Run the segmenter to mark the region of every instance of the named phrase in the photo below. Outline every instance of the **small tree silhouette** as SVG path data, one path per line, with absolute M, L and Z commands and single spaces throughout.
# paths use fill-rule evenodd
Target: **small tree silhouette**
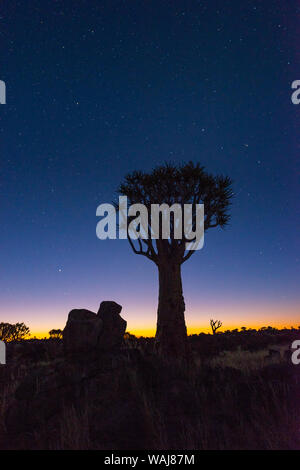
M 222 322 L 218 320 L 215 320 L 211 319 L 210 322 L 210 327 L 211 325 L 213 335 L 215 335 L 217 330 L 218 329 L 222 326 Z
M 49 331 L 49 335 L 51 339 L 62 339 L 62 330 L 60 329 L 53 329 Z

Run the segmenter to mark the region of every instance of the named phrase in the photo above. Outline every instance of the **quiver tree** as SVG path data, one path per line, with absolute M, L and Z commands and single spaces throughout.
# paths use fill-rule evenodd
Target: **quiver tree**
M 232 195 L 230 178 L 222 176 L 214 176 L 206 172 L 202 166 L 191 162 L 179 165 L 165 164 L 156 168 L 150 173 L 136 171 L 126 176 L 124 182 L 118 187 L 118 194 L 126 197 L 130 205 L 143 204 L 151 214 L 151 205 L 156 204 L 179 205 L 184 212 L 184 204 L 191 204 L 194 210 L 198 204 L 204 204 L 204 217 L 202 221 L 204 230 L 219 226 L 223 228 L 229 221 L 228 209 Z M 191 257 L 195 251 L 187 249 L 187 243 L 191 242 L 182 229 L 182 237 L 178 238 L 174 236 L 174 217 L 170 217 L 170 234 L 168 239 L 155 239 L 151 238 L 152 229 L 150 221 L 140 227 L 141 238 L 133 239 L 129 229 L 133 217 L 128 217 L 127 222 L 127 237 L 134 253 L 144 256 L 156 264 L 159 278 L 159 295 L 157 317 L 156 344 L 159 352 L 164 355 L 183 356 L 187 353 L 187 333 L 184 314 L 185 306 L 183 295 L 181 273 L 181 265 Z M 195 231 L 197 219 L 195 209 L 191 216 L 191 229 Z M 159 225 L 159 234 L 161 234 L 162 214 L 160 214 Z M 144 237 L 146 232 L 148 238 Z
M 213 335 L 217 333 L 215 332 L 222 326 L 222 322 L 219 320 L 215 320 L 211 319 L 210 321 L 210 325 L 212 330 Z

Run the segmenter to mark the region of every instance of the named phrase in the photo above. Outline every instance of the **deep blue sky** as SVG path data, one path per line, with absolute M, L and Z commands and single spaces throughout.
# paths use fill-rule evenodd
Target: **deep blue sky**
M 235 181 L 231 223 L 225 232 L 216 228 L 207 233 L 203 250 L 193 255 L 182 271 L 188 324 L 203 329 L 211 316 L 222 318 L 225 327 L 264 323 L 296 325 L 299 311 L 299 107 L 291 103 L 291 82 L 300 78 L 299 59 L 296 48 L 299 43 L 299 1 L 265 1 L 135 1 L 14 1 L 2 1 L 0 11 L 1 55 L 0 79 L 7 85 L 7 104 L 0 107 L 1 130 L 1 206 L 0 321 L 25 321 L 33 331 L 46 331 L 53 327 L 63 327 L 69 310 L 75 307 L 97 308 L 102 299 L 113 299 L 121 303 L 130 330 L 155 327 L 157 292 L 156 268 L 147 260 L 132 253 L 127 241 L 101 241 L 96 238 L 96 206 L 113 199 L 115 190 L 125 174 L 135 169 L 149 170 L 165 161 L 199 161 L 210 172 L 228 174 Z

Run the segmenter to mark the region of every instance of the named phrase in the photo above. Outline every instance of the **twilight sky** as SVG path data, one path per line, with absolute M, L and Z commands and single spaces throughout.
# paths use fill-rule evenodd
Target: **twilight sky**
M 116 189 L 125 174 L 136 169 L 148 170 L 165 161 L 199 161 L 209 172 L 227 174 L 235 181 L 231 225 L 224 231 L 217 228 L 206 232 L 204 248 L 183 265 L 183 283 L 186 306 L 186 318 L 190 333 L 205 330 L 211 317 L 222 319 L 225 328 L 268 325 L 281 326 L 300 325 L 299 256 L 299 107 L 291 102 L 291 82 L 300 78 L 299 41 L 299 1 L 244 1 L 112 0 L 42 0 L 21 1 L 3 0 L 0 7 L 0 28 L 1 40 L 0 79 L 6 82 L 8 104 L 0 106 L 1 198 L 0 321 L 24 321 L 34 334 L 43 334 L 53 328 L 63 328 L 70 309 L 83 307 L 96 311 L 101 300 L 114 300 L 123 305 L 122 316 L 128 321 L 128 331 L 139 334 L 154 333 L 158 290 L 156 266 L 143 257 L 134 255 L 126 240 L 99 241 L 96 237 L 96 208 L 100 203 L 112 201 Z

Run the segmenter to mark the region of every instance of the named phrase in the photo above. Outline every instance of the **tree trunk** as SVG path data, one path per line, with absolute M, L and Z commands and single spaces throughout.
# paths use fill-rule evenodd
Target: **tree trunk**
M 157 317 L 156 346 L 159 353 L 166 357 L 175 357 L 182 358 L 187 355 L 187 333 L 184 315 L 185 306 L 182 289 L 181 272 L 181 264 L 166 262 L 159 265 L 159 299 Z

